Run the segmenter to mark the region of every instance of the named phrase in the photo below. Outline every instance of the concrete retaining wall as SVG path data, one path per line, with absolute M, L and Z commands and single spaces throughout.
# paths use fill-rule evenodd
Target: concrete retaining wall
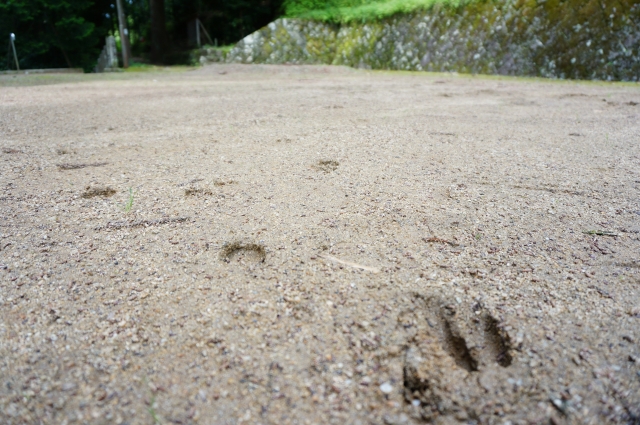
M 479 1 L 456 8 L 437 5 L 428 10 L 393 16 L 382 20 L 341 24 L 293 19 L 280 19 L 246 37 L 222 57 L 218 53 L 218 61 L 252 63 L 332 64 L 374 69 L 413 70 L 587 79 L 635 81 L 640 80 L 640 0 L 627 1 L 531 0 L 510 1 Z M 207 61 L 206 54 L 201 61 Z

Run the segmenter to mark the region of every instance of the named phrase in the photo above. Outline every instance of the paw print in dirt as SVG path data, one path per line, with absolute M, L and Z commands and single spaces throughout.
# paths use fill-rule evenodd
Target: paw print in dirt
M 412 419 L 438 423 L 491 423 L 497 420 L 502 422 L 538 401 L 538 397 L 532 397 L 530 375 L 519 366 L 515 366 L 514 358 L 517 350 L 508 333 L 496 318 L 480 304 L 467 307 L 439 299 L 416 296 L 417 308 L 400 316 L 398 320 L 416 328 L 415 334 L 410 338 L 405 356 L 403 372 L 404 397 Z

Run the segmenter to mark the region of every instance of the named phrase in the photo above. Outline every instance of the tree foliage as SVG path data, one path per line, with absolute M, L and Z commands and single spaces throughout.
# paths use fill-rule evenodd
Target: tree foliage
M 95 64 L 107 35 L 113 35 L 119 40 L 115 0 L 0 0 L 0 58 L 0 69 L 15 69 L 9 42 L 9 33 L 16 33 L 16 47 L 21 69 L 77 67 L 90 71 Z M 213 40 L 221 45 L 233 43 L 278 17 L 282 10 L 282 0 L 164 0 L 166 26 L 167 54 L 163 56 L 166 63 L 178 63 L 186 60 L 188 49 L 192 47 L 189 42 L 187 26 L 198 17 Z M 151 14 L 149 0 L 123 0 L 133 55 L 139 60 L 148 61 L 151 49 Z
M 100 3 L 87 0 L 7 0 L 0 3 L 0 21 L 1 35 L 0 52 L 5 60 L 0 63 L 0 69 L 15 68 L 9 42 L 9 33 L 15 33 L 16 37 L 15 43 L 21 68 L 60 68 L 73 67 L 91 69 L 99 54 L 99 40 L 104 38 L 111 26 L 109 19 L 99 13 Z

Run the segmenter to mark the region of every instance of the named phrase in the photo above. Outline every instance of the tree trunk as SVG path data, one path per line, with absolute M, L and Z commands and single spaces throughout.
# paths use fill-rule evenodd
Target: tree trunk
M 116 0 L 118 17 L 120 40 L 121 38 L 121 43 L 123 62 L 123 68 L 129 68 L 129 61 L 131 56 L 131 52 L 129 40 L 129 35 L 126 23 L 126 18 L 124 13 L 124 9 L 121 0 Z
M 151 24 L 151 61 L 155 64 L 164 64 L 165 62 L 168 44 L 167 34 L 165 20 L 165 4 L 164 0 L 150 0 Z

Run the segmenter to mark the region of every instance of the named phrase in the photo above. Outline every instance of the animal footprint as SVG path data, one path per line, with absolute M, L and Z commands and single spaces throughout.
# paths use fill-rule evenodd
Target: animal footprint
M 331 160 L 320 160 L 314 167 L 316 170 L 321 171 L 325 173 L 329 173 L 338 169 L 339 164 L 337 161 Z
M 261 245 L 250 243 L 234 242 L 229 244 L 224 245 L 220 255 L 221 259 L 226 262 L 236 261 L 240 262 L 261 263 L 265 261 L 266 257 L 266 249 Z
M 512 360 L 510 336 L 501 329 L 497 320 L 478 303 L 471 309 L 465 309 L 453 303 L 448 303 L 432 299 L 428 301 L 426 320 L 429 325 L 437 335 L 441 345 L 458 366 L 469 372 L 475 372 L 494 364 L 507 367 L 511 364 Z
M 83 198 L 88 199 L 96 197 L 104 197 L 102 198 L 110 197 L 116 193 L 116 191 L 109 187 L 96 187 L 92 188 L 89 186 L 87 186 L 85 192 L 80 196 Z
M 428 421 L 434 421 L 451 417 L 461 421 L 478 420 L 493 407 L 498 394 L 505 399 L 518 403 L 518 390 L 514 390 L 512 381 L 520 386 L 524 385 L 519 371 L 511 370 L 514 354 L 514 349 L 510 338 L 497 319 L 479 303 L 470 308 L 436 299 L 417 296 L 420 301 L 417 308 L 412 311 L 411 323 L 416 323 L 417 331 L 411 339 L 405 357 L 403 372 L 404 396 L 413 418 Z

